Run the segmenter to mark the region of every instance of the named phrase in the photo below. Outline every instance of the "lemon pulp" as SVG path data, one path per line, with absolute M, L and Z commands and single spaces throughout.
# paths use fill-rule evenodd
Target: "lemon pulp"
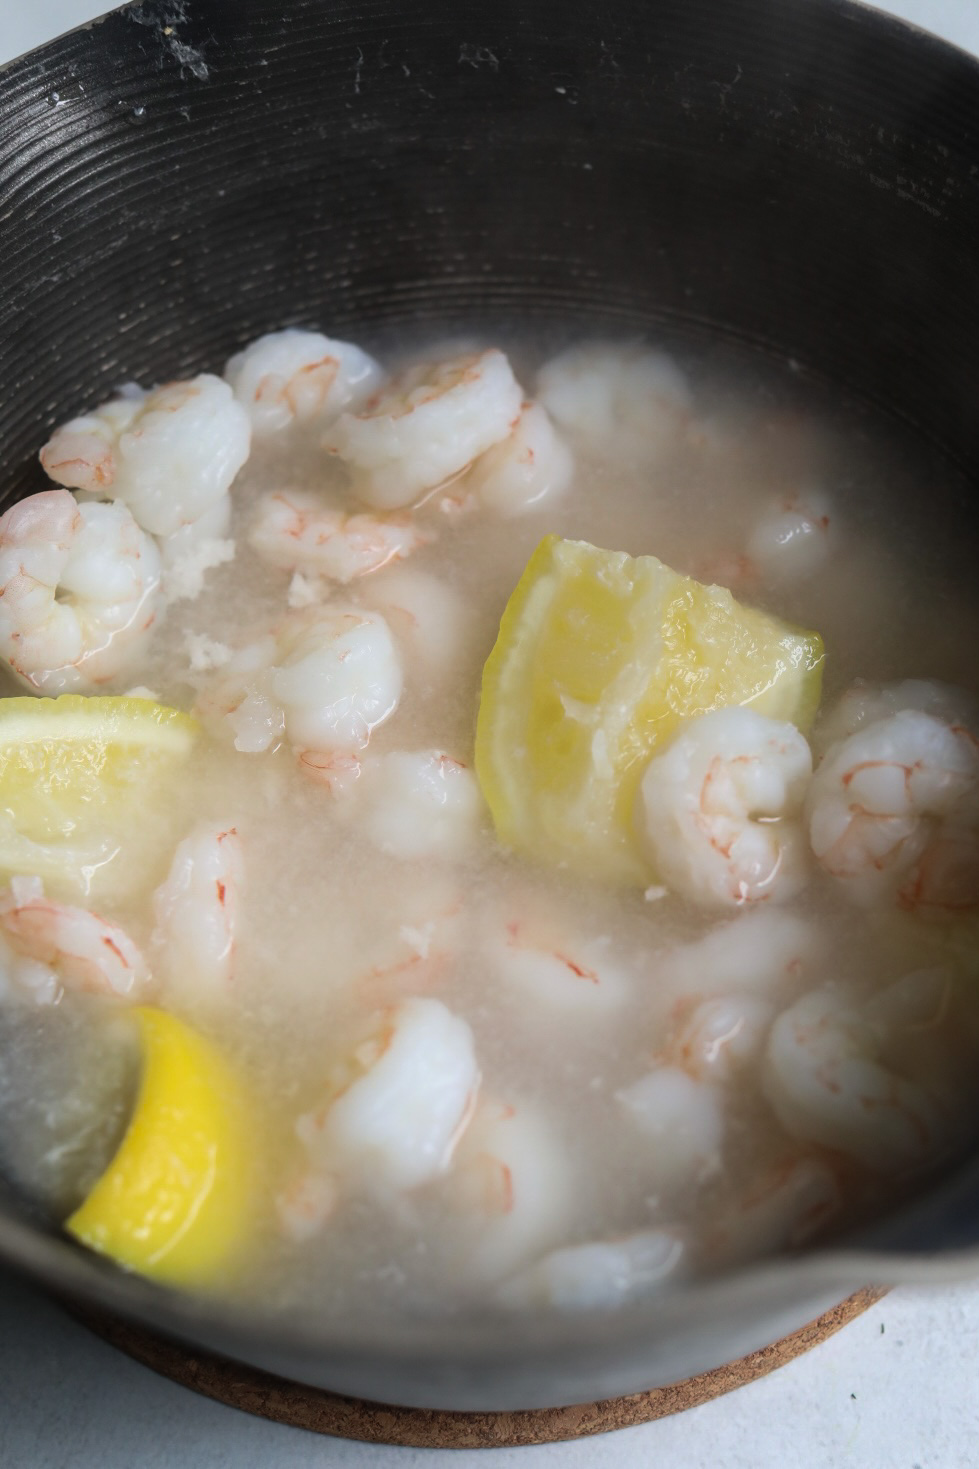
M 198 1288 L 212 1284 L 238 1259 L 251 1224 L 251 1131 L 246 1100 L 239 1082 L 226 1061 L 210 1042 L 178 1018 L 150 1006 L 133 1010 L 142 1049 L 142 1076 L 132 1118 L 118 1151 L 83 1203 L 69 1218 L 64 1227 L 82 1243 L 134 1271 L 173 1285 Z
M 28 696 L 0 699 L 0 872 L 34 874 L 57 887 L 88 890 L 94 872 L 107 864 L 126 839 L 153 826 L 148 814 L 155 800 L 162 802 L 168 773 L 189 755 L 198 731 L 197 722 L 185 713 L 145 699 L 113 696 L 91 697 L 69 694 L 53 699 Z M 120 881 L 135 880 L 140 868 L 134 863 L 129 873 L 117 862 L 115 875 Z
M 741 606 L 726 588 L 703 585 L 670 569 L 653 556 L 632 557 L 550 535 L 535 550 L 505 609 L 497 641 L 484 669 L 476 739 L 476 770 L 502 842 L 542 860 L 624 883 L 647 881 L 652 875 L 633 833 L 633 812 L 639 779 L 649 759 L 685 719 L 728 705 L 750 705 L 760 713 L 807 728 L 818 706 L 823 656 L 822 640 L 759 610 Z

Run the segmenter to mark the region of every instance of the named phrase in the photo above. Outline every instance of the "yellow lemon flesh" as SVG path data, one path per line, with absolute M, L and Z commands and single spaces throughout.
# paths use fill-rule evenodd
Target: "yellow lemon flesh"
M 202 1288 L 219 1282 L 241 1253 L 251 1221 L 251 1153 L 253 1141 L 246 1102 L 240 1084 L 225 1060 L 204 1037 L 176 1018 L 158 1009 L 145 1007 L 134 1010 L 143 1053 L 142 1081 L 132 1117 L 118 1152 L 81 1206 L 69 1217 L 64 1228 L 84 1244 L 136 1272 L 175 1286 Z
M 189 755 L 199 729 L 187 714 L 142 698 L 64 695 L 54 699 L 25 696 L 0 699 L 0 872 L 36 874 L 57 887 L 88 890 L 93 877 L 129 839 L 150 829 L 149 811 L 156 797 L 162 806 L 167 774 Z M 114 877 L 124 882 L 136 880 L 140 864 L 115 863 Z
M 497 642 L 484 668 L 476 741 L 476 770 L 502 842 L 537 858 L 621 883 L 644 883 L 652 876 L 635 840 L 633 815 L 638 784 L 647 762 L 685 719 L 728 705 L 749 705 L 760 713 L 807 728 L 818 706 L 824 653 L 820 637 L 738 603 L 728 590 L 683 577 L 650 555 L 636 558 L 550 535 L 537 547 L 505 609 Z

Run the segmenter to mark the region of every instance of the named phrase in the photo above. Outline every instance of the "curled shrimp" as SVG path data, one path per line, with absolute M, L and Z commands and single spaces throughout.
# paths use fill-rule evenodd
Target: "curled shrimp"
M 762 1075 L 762 1089 L 783 1128 L 794 1138 L 840 1151 L 879 1173 L 901 1173 L 925 1166 L 939 1155 L 948 1137 L 948 1124 L 936 1099 L 917 1082 L 889 1067 L 883 1055 L 896 1025 L 846 1005 L 832 988 L 807 993 L 777 1018 L 769 1035 Z
M 214 514 L 249 455 L 251 431 L 247 414 L 235 399 L 228 384 L 208 373 L 189 380 L 170 382 L 147 393 L 136 388 L 56 430 L 39 455 L 44 470 L 56 483 L 124 503 L 142 529 L 163 539 L 199 522 L 206 513 Z M 214 519 L 208 525 L 208 535 L 216 534 Z
M 736 905 L 791 898 L 807 882 L 807 856 L 801 809 L 811 772 L 811 755 L 805 739 L 792 725 L 769 719 L 747 708 L 726 708 L 702 715 L 685 726 L 663 754 L 652 759 L 641 782 L 641 831 L 659 875 L 676 892 L 708 904 Z
M 470 1027 L 436 999 L 413 998 L 377 1016 L 367 1036 L 337 1063 L 320 1104 L 296 1123 L 296 1131 L 313 1165 L 377 1193 L 414 1189 L 444 1174 L 473 1113 L 480 1080 Z
M 223 375 L 249 416 L 255 435 L 263 437 L 277 433 L 296 423 L 314 422 L 325 426 L 345 410 L 357 407 L 377 389 L 384 375 L 378 364 L 358 347 L 350 343 L 333 340 L 318 332 L 291 328 L 263 335 L 228 360 Z
M 139 998 L 149 985 L 149 971 L 140 950 L 121 927 L 87 910 L 59 903 L 45 896 L 41 880 L 33 877 L 16 877 L 0 895 L 0 936 L 17 955 L 50 969 L 64 989 L 131 999 Z M 55 1000 L 59 993 L 48 986 L 45 998 Z
M 230 737 L 238 750 L 254 753 L 268 750 L 287 737 L 303 761 L 309 757 L 311 775 L 320 778 L 321 756 L 343 755 L 351 759 L 368 743 L 372 730 L 393 714 L 400 700 L 402 685 L 401 663 L 386 623 L 381 614 L 351 607 L 328 605 L 290 613 L 268 634 L 234 653 L 199 695 L 197 710 L 218 736 Z
M 831 746 L 814 774 L 807 805 L 810 838 L 814 855 L 847 896 L 861 905 L 894 904 L 922 915 L 949 915 L 979 906 L 979 742 L 968 728 L 912 709 L 902 709 L 887 717 L 860 726 L 852 735 Z
M 701 1258 L 715 1268 L 799 1248 L 821 1233 L 843 1207 L 843 1195 L 837 1171 L 823 1158 L 805 1155 L 783 1159 L 760 1176 L 746 1192 L 740 1192 L 731 1205 L 718 1211 L 720 1216 L 709 1226 L 700 1252 Z
M 636 344 L 592 343 L 577 344 L 545 363 L 537 375 L 537 396 L 555 421 L 571 435 L 615 455 L 660 448 L 673 434 L 687 426 L 692 400 L 686 375 L 666 353 Z
M 783 997 L 786 990 L 797 990 L 812 973 L 814 964 L 823 956 L 823 944 L 819 930 L 798 916 L 778 908 L 756 908 L 746 910 L 692 942 L 678 945 L 657 957 L 654 970 L 657 988 L 675 997 L 677 1002 L 686 1005 L 707 999 L 725 998 L 732 992 L 765 1000 Z
M 480 1284 L 503 1278 L 564 1238 L 575 1197 L 573 1162 L 549 1118 L 529 1101 L 504 1102 L 495 1098 L 483 1098 L 459 1147 L 445 1189 L 453 1220 L 461 1227 L 457 1250 L 466 1277 Z
M 405 652 L 427 678 L 449 679 L 455 676 L 471 654 L 474 637 L 474 617 L 470 604 L 444 581 L 413 567 L 394 565 L 358 584 L 358 601 L 382 613 Z
M 415 995 L 430 994 L 443 986 L 461 949 L 467 916 L 462 894 L 453 879 L 426 877 L 401 889 L 387 903 L 383 924 L 363 925 L 363 932 L 373 934 L 362 949 L 363 964 L 356 971 L 352 992 L 358 1004 L 369 1011 L 387 1007 Z
M 326 506 L 315 495 L 297 491 L 284 491 L 262 497 L 249 533 L 249 544 L 262 559 L 282 569 L 317 576 L 343 584 L 401 560 L 431 540 L 408 515 L 348 514 Z
M 476 495 L 481 504 L 505 516 L 515 516 L 538 510 L 545 502 L 549 505 L 567 489 L 573 475 L 574 463 L 572 453 L 557 432 L 545 408 L 539 403 L 524 402 L 518 418 L 506 438 L 483 453 L 468 472 L 463 483 L 464 490 Z
M 52 694 L 92 688 L 129 669 L 143 653 L 157 614 L 161 564 L 156 547 L 123 505 L 95 504 L 79 505 L 65 489 L 37 493 L 11 507 L 0 519 L 0 656 L 27 687 Z
M 611 1311 L 656 1294 L 678 1276 L 686 1256 L 684 1241 L 676 1230 L 656 1229 L 559 1248 L 542 1258 L 531 1267 L 505 1284 L 495 1295 L 501 1304 L 521 1309 L 549 1308 L 567 1311 Z
M 696 1080 L 727 1082 L 753 1064 L 762 1052 L 775 1009 L 771 1002 L 756 995 L 734 993 L 699 1001 L 682 1014 L 666 1048 L 664 1055 Z
M 696 1078 L 680 1067 L 673 1065 L 657 1065 L 635 1082 L 616 1093 L 616 1101 L 635 1128 L 644 1138 L 650 1153 L 650 1166 L 657 1184 L 671 1189 L 695 1186 L 718 1171 L 725 1130 L 721 1088 L 711 1082 Z
M 359 413 L 344 413 L 328 433 L 324 445 L 343 459 L 351 472 L 355 493 L 373 508 L 392 509 L 411 504 L 467 468 L 480 455 L 507 436 L 521 412 L 522 394 L 505 355 L 495 348 L 479 354 L 462 356 L 435 364 L 420 364 L 410 368 L 368 401 Z
M 379 850 L 402 860 L 424 857 L 459 857 L 472 847 L 482 826 L 483 802 L 476 778 L 468 765 L 440 750 L 392 751 L 364 761 L 348 816 Z
M 597 1020 L 620 1013 L 629 998 L 631 987 L 628 975 L 610 958 L 605 943 L 583 940 L 552 915 L 518 909 L 490 931 L 488 951 L 494 974 L 528 1020 L 535 1015 L 550 1022 L 561 1017 Z
M 241 842 L 234 825 L 202 825 L 178 844 L 166 879 L 153 895 L 155 926 L 151 941 L 157 956 L 155 968 L 164 985 L 167 998 L 198 1002 L 227 997 L 231 986 L 240 895 L 245 870 Z
M 817 488 L 808 487 L 802 490 L 792 490 L 775 498 L 757 519 L 749 535 L 745 548 L 748 561 L 767 582 L 793 582 L 810 575 L 823 564 L 832 546 L 835 520 L 829 499 Z

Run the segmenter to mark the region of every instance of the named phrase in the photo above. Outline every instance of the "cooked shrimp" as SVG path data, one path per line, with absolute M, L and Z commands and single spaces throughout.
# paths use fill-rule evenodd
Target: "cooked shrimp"
M 437 749 L 413 752 L 393 751 L 365 761 L 356 790 L 357 798 L 347 813 L 378 849 L 403 861 L 423 857 L 453 858 L 471 849 L 480 831 L 483 814 L 482 797 L 473 771 L 463 762 Z
M 881 1054 L 890 1026 L 882 1026 L 879 1018 L 846 1006 L 831 987 L 805 995 L 777 1018 L 770 1033 L 762 1075 L 762 1089 L 783 1128 L 793 1137 L 843 1152 L 878 1173 L 902 1173 L 926 1165 L 939 1157 L 948 1135 L 948 1124 L 936 1100 L 917 1082 L 889 1068 Z
M 471 653 L 474 633 L 473 612 L 466 600 L 440 579 L 414 568 L 395 565 L 357 584 L 358 601 L 382 613 L 405 651 L 426 675 L 442 678 L 453 677 Z
M 53 490 L 36 494 L 12 506 L 0 519 L 0 656 L 27 686 L 48 694 L 90 689 L 128 670 L 142 656 L 155 620 L 160 583 L 160 558 L 153 542 L 140 528 L 124 505 L 78 504 L 66 490 Z
M 389 898 L 382 923 L 366 919 L 361 926 L 362 937 L 366 939 L 362 963 L 353 982 L 353 992 L 359 1004 L 368 1009 L 383 1008 L 415 995 L 432 993 L 443 986 L 461 949 L 466 923 L 466 911 L 462 893 L 452 878 L 425 876 Z
M 445 1174 L 472 1115 L 480 1083 L 470 1027 L 436 999 L 414 998 L 378 1016 L 370 1034 L 336 1068 L 321 1104 L 297 1121 L 296 1130 L 314 1165 L 379 1193 L 412 1189 Z
M 66 905 L 45 897 L 41 880 L 33 877 L 15 877 L 0 895 L 0 935 L 15 953 L 53 970 L 65 989 L 132 999 L 139 998 L 149 985 L 150 976 L 143 955 L 122 928 L 85 909 Z
M 482 1099 L 460 1145 L 446 1187 L 450 1207 L 464 1229 L 458 1248 L 465 1276 L 478 1285 L 501 1278 L 528 1263 L 534 1256 L 558 1243 L 564 1237 L 575 1200 L 573 1160 L 545 1114 L 529 1102 L 505 1103 L 495 1099 Z
M 762 1051 L 775 1011 L 773 1003 L 754 995 L 735 994 L 702 1001 L 680 1020 L 666 1048 L 666 1056 L 696 1080 L 726 1082 L 755 1062 Z
M 566 1311 L 615 1310 L 659 1292 L 679 1272 L 686 1253 L 683 1240 L 674 1230 L 654 1229 L 608 1240 L 595 1241 L 554 1250 L 502 1287 L 495 1297 L 503 1304 L 518 1308 L 555 1308 Z
M 794 726 L 761 716 L 749 708 L 726 708 L 702 715 L 685 725 L 664 753 L 652 759 L 641 782 L 640 830 L 661 879 L 680 894 L 708 904 L 739 905 L 768 900 L 783 901 L 797 893 L 807 880 L 807 856 L 801 809 L 811 770 L 811 755 L 805 739 Z
M 925 915 L 948 915 L 979 906 L 979 742 L 968 728 L 908 708 L 860 727 L 851 736 L 830 747 L 814 775 L 807 804 L 810 838 L 817 861 L 838 880 L 841 891 L 860 905 L 888 903 Z
M 629 997 L 631 985 L 626 973 L 610 958 L 606 943 L 582 940 L 551 915 L 517 910 L 491 929 L 487 952 L 495 977 L 518 1003 L 527 1020 L 536 1013 L 549 1021 L 562 1016 L 594 1020 L 620 1012 Z
M 545 408 L 539 403 L 524 402 L 518 418 L 507 437 L 481 455 L 466 475 L 463 485 L 465 491 L 476 495 L 482 505 L 505 516 L 516 516 L 540 509 L 545 501 L 549 505 L 567 489 L 573 475 L 574 461 L 570 450 L 558 434 Z
M 972 693 L 939 681 L 910 679 L 883 685 L 873 684 L 860 680 L 851 685 L 829 710 L 821 711 L 812 736 L 814 754 L 821 757 L 835 744 L 868 725 L 876 723 L 898 713 L 916 711 L 955 726 L 963 726 L 971 730 L 979 729 L 979 702 Z
M 248 414 L 255 434 L 262 437 L 277 433 L 293 424 L 315 422 L 325 426 L 345 410 L 357 407 L 379 387 L 384 373 L 371 357 L 354 344 L 332 340 L 318 332 L 293 328 L 265 334 L 228 360 L 223 375 Z
M 144 531 L 165 538 L 198 521 L 224 498 L 250 452 L 249 418 L 226 382 L 206 372 L 190 380 L 171 382 L 146 393 L 136 389 L 57 429 L 40 453 L 42 467 L 56 483 L 124 503 Z
M 800 1247 L 819 1234 L 842 1209 L 843 1195 L 839 1179 L 829 1163 L 818 1158 L 806 1156 L 784 1160 L 769 1170 L 744 1194 L 737 1195 L 734 1204 L 721 1213 L 720 1221 L 709 1228 L 700 1253 L 712 1267 L 726 1266 Z
M 299 491 L 284 491 L 262 497 L 249 532 L 249 543 L 262 559 L 282 569 L 316 576 L 344 584 L 402 559 L 432 540 L 409 515 L 348 514 L 326 506 L 317 496 Z
M 353 756 L 368 743 L 372 730 L 391 716 L 400 701 L 402 682 L 400 662 L 385 620 L 379 614 L 348 607 L 330 605 L 289 613 L 271 633 L 235 653 L 199 697 L 198 710 L 216 733 L 232 737 L 237 750 L 261 752 L 287 738 L 301 756 L 340 753 Z
M 768 582 L 794 582 L 813 573 L 824 562 L 831 547 L 835 528 L 835 519 L 829 499 L 819 489 L 807 488 L 778 496 L 773 500 L 755 523 L 749 535 L 745 549 L 748 560 Z
M 616 454 L 656 450 L 675 432 L 686 430 L 692 399 L 686 376 L 667 354 L 635 344 L 587 343 L 570 348 L 544 364 L 537 377 L 537 396 L 551 415 L 573 439 L 583 439 L 604 452 Z
M 359 413 L 343 413 L 327 436 L 324 445 L 348 464 L 356 494 L 374 508 L 391 509 L 409 505 L 466 469 L 476 458 L 508 435 L 521 412 L 522 394 L 505 355 L 495 348 L 478 354 L 412 367 L 370 399 Z
M 241 840 L 232 824 L 202 825 L 178 844 L 167 879 L 154 893 L 155 926 L 151 941 L 156 955 L 155 970 L 165 985 L 165 1000 L 193 1003 L 228 997 L 231 985 L 240 892 L 245 874 Z
M 696 1185 L 719 1170 L 724 1132 L 724 1120 L 720 1087 L 697 1080 L 681 1068 L 674 1066 L 657 1066 L 628 1087 L 616 1093 L 616 1100 L 633 1123 L 652 1146 L 652 1170 L 657 1184 L 671 1188 Z
M 781 997 L 787 989 L 798 990 L 823 954 L 823 944 L 819 929 L 797 916 L 777 909 L 747 909 L 736 918 L 718 926 L 699 939 L 668 950 L 654 961 L 654 974 L 657 987 L 680 1000 L 718 998 L 734 993 L 768 999 Z

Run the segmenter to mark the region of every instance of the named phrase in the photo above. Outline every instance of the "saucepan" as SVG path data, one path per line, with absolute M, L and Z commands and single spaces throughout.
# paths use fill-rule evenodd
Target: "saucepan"
M 747 344 L 795 362 L 909 424 L 970 479 L 979 482 L 979 270 L 979 65 L 923 33 L 849 0 L 492 0 L 143 0 L 34 52 L 0 71 L 0 485 L 5 503 L 41 486 L 35 456 L 51 425 L 108 396 L 119 383 L 183 377 L 216 363 L 258 334 L 291 323 L 357 339 L 404 329 L 573 321 L 584 331 L 685 329 Z M 859 1286 L 979 1274 L 979 1155 L 873 1226 L 824 1248 L 684 1288 L 652 1305 L 558 1326 L 550 1320 L 293 1320 L 163 1290 L 74 1247 L 6 1184 L 0 1194 L 0 1255 L 52 1289 L 300 1381 L 391 1403 L 453 1409 L 515 1409 L 566 1404 L 646 1389 L 705 1369 L 778 1338 Z M 959 543 L 979 549 L 979 500 L 934 487 L 930 514 L 954 523 Z

